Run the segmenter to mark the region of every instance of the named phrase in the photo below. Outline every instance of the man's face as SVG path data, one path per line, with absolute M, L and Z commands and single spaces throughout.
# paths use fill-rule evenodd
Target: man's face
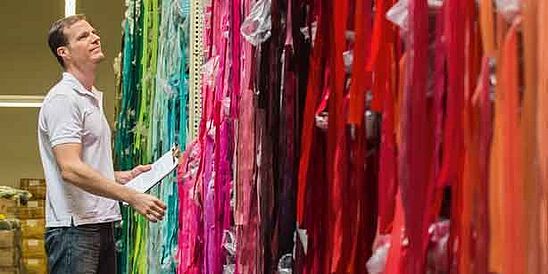
M 97 31 L 85 20 L 81 20 L 64 29 L 64 33 L 68 43 L 66 47 L 65 58 L 65 63 L 69 62 L 78 66 L 90 63 L 94 64 L 98 63 L 105 58 L 101 48 L 100 38 Z

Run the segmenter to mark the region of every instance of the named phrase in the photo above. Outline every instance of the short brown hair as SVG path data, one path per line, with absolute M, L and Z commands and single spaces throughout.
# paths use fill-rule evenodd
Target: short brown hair
M 66 46 L 68 42 L 67 38 L 64 33 L 65 28 L 69 27 L 78 22 L 83 20 L 87 20 L 84 15 L 72 15 L 74 16 L 69 16 L 58 20 L 51 25 L 48 35 L 48 44 L 53 54 L 56 58 L 60 65 L 64 68 L 65 66 L 62 57 L 57 54 L 57 50 L 59 47 Z

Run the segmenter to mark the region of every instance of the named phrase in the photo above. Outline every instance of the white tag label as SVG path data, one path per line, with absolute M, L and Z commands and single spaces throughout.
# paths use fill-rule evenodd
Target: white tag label
M 39 203 L 38 205 L 38 201 L 29 201 L 27 205 L 29 207 L 34 207 L 32 208 L 38 207 Z
M 307 254 L 308 238 L 307 231 L 308 230 L 304 229 L 297 228 L 297 233 L 301 242 L 303 246 L 304 253 Z
M 26 223 L 28 226 L 36 226 L 38 225 L 38 221 L 33 219 L 29 220 L 27 220 Z

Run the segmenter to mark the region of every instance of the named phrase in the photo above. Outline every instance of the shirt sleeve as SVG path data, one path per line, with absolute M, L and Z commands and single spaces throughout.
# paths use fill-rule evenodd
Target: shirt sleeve
M 47 127 L 48 137 L 52 148 L 60 144 L 73 143 L 82 143 L 83 119 L 82 113 L 77 104 L 73 99 L 66 95 L 57 95 L 50 99 L 44 106 L 44 119 Z

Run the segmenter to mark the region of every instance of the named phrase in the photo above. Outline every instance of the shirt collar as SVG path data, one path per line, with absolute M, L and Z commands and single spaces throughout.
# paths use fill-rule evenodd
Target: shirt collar
M 101 96 L 101 92 L 97 90 L 93 85 L 92 90 L 92 91 L 87 90 L 75 76 L 68 72 L 63 72 L 63 76 L 62 81 L 67 81 L 65 82 L 71 83 L 70 84 L 74 90 L 83 95 L 87 95 L 91 96 L 99 101 Z

